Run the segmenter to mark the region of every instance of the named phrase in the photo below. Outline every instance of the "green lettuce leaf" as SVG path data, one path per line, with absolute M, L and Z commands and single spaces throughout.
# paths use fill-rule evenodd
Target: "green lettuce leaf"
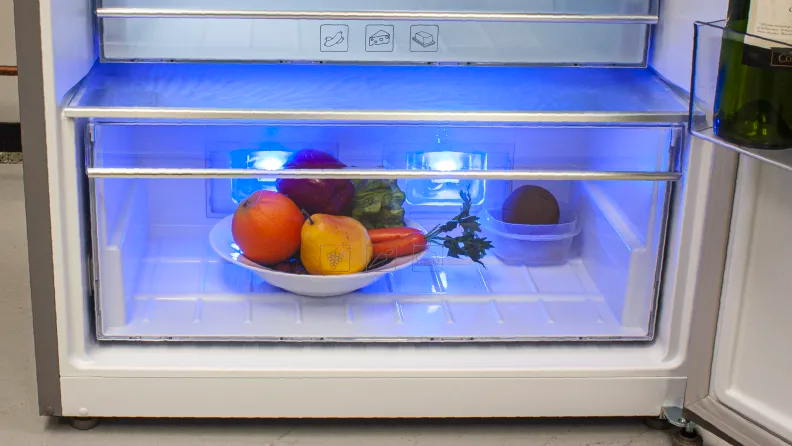
M 359 221 L 368 229 L 374 229 L 404 226 L 404 211 L 403 206 L 406 196 L 398 186 L 396 180 L 353 180 L 355 188 L 355 194 L 352 207 L 351 216 Z

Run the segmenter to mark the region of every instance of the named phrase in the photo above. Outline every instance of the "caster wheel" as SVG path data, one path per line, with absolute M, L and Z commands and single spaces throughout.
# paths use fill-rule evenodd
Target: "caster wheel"
M 70 418 L 69 421 L 70 425 L 75 429 L 80 430 L 90 430 L 96 427 L 100 422 L 100 418 L 80 417 L 76 417 L 74 418 Z
M 656 417 L 646 417 L 643 421 L 646 426 L 650 429 L 655 430 L 667 430 L 673 427 L 667 420 Z
M 699 434 L 695 432 L 691 433 L 686 432 L 685 429 L 680 429 L 671 436 L 671 442 L 673 446 L 704 446 L 703 438 Z

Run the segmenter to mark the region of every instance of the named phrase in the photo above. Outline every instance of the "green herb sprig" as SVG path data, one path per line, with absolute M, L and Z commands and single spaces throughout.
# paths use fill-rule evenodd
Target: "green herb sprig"
M 478 217 L 470 214 L 472 203 L 469 188 L 459 192 L 463 202 L 461 212 L 446 223 L 435 227 L 426 234 L 425 238 L 430 243 L 447 248 L 449 257 L 458 258 L 466 256 L 475 262 L 486 267 L 480 260 L 486 256 L 486 251 L 494 247 L 491 242 L 478 234 L 481 230 Z M 462 227 L 462 234 L 455 237 L 450 236 L 446 233 L 453 231 L 459 227 Z

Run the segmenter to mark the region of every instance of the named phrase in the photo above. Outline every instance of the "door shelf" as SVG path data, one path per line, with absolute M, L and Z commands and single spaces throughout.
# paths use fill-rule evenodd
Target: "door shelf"
M 672 89 L 648 69 L 583 69 L 577 68 L 349 66 L 314 65 L 120 64 L 96 64 L 63 114 L 67 117 L 127 120 L 199 120 L 343 123 L 539 124 L 568 125 L 607 124 L 678 125 L 688 120 L 688 106 Z
M 724 20 L 716 22 L 696 22 L 696 37 L 693 64 L 693 74 L 690 98 L 690 130 L 693 135 L 722 147 L 792 172 L 792 148 L 784 150 L 765 150 L 752 148 L 727 141 L 717 135 L 715 128 L 715 109 L 722 40 L 726 37 L 724 33 L 729 33 L 729 38 L 742 40 L 753 39 L 766 42 L 774 48 L 784 47 L 792 50 L 792 46 L 780 42 L 768 40 L 760 37 L 737 32 L 726 28 Z
M 722 139 L 715 135 L 713 129 L 709 128 L 704 130 L 693 130 L 692 134 L 697 137 L 713 143 L 720 146 L 780 168 L 784 169 L 788 171 L 792 171 L 792 149 L 786 150 L 764 150 L 748 148 L 743 146 L 736 145 Z

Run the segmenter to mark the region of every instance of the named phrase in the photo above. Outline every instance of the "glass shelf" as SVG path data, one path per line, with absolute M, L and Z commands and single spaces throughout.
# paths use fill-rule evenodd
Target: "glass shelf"
M 715 22 L 696 22 L 695 49 L 693 62 L 694 66 L 694 73 L 691 87 L 690 112 L 690 130 L 693 135 L 717 145 L 781 168 L 792 172 L 792 148 L 785 150 L 761 150 L 747 147 L 727 141 L 717 135 L 714 123 L 714 114 L 722 41 L 726 32 L 730 34 L 730 38 L 735 38 L 743 40 L 765 41 L 774 48 L 785 47 L 792 49 L 792 46 L 760 37 L 737 32 L 726 28 L 725 20 Z
M 688 121 L 688 109 L 685 101 L 648 69 L 474 67 L 337 66 L 327 65 L 159 64 L 97 64 L 85 80 L 64 113 L 71 118 L 146 119 L 262 120 L 275 122 L 432 123 L 589 124 L 593 123 L 675 125 Z
M 414 11 L 410 10 L 374 11 L 361 10 L 353 11 L 323 10 L 306 9 L 298 10 L 263 10 L 259 9 L 243 10 L 211 9 L 176 9 L 125 7 L 96 9 L 96 16 L 101 19 L 116 18 L 157 18 L 242 19 L 317 20 L 381 20 L 436 21 L 526 22 L 571 23 L 645 24 L 649 25 L 658 23 L 658 16 L 654 14 L 630 14 L 608 13 L 604 14 L 584 13 L 522 12 L 518 11 L 500 12 L 478 11 Z
M 302 0 L 284 7 L 285 3 L 281 0 L 231 0 L 222 3 L 222 7 L 218 7 L 219 3 L 213 0 L 100 0 L 98 9 L 100 17 L 108 15 L 113 16 L 122 11 L 129 13 L 148 11 L 161 11 L 182 14 L 186 11 L 214 11 L 223 10 L 229 13 L 236 11 L 260 12 L 265 11 L 282 11 L 322 13 L 381 13 L 387 16 L 409 14 L 410 18 L 439 17 L 456 14 L 485 15 L 515 16 L 533 14 L 570 14 L 589 15 L 595 19 L 599 16 L 616 15 L 624 16 L 639 15 L 657 16 L 657 2 L 652 0 L 543 0 L 527 2 L 523 0 L 498 0 L 476 1 L 442 0 L 336 0 L 330 2 L 323 0 Z
M 730 143 L 715 135 L 713 129 L 709 128 L 704 130 L 696 130 L 692 131 L 693 135 L 722 147 L 735 151 L 739 153 L 789 171 L 792 171 L 792 150 L 764 150 L 748 148 Z
M 654 0 L 543 0 L 528 2 L 520 0 L 472 1 L 442 0 L 336 0 L 332 2 L 315 0 L 286 3 L 275 0 L 232 0 L 221 3 L 204 0 L 106 0 L 95 10 L 99 21 L 100 50 L 104 61 L 323 61 L 377 63 L 444 63 L 645 66 L 650 26 L 658 22 L 658 2 Z

